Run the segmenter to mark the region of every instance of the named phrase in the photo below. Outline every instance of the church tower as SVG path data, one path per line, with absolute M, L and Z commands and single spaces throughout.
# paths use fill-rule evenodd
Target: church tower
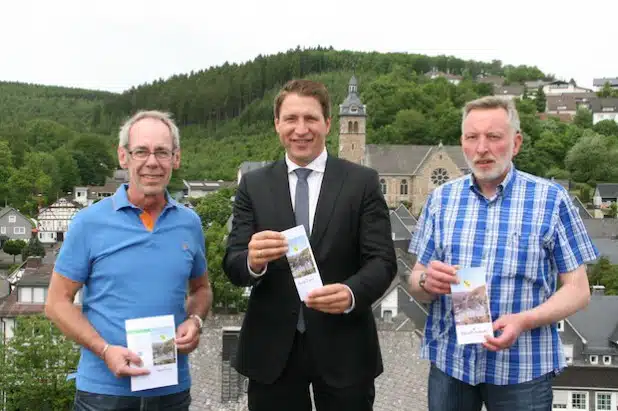
M 358 85 L 356 77 L 352 76 L 349 82 L 348 95 L 342 104 L 340 104 L 339 115 L 340 134 L 339 135 L 339 157 L 353 162 L 359 164 L 364 164 L 366 139 L 366 107 L 362 103 L 358 95 Z

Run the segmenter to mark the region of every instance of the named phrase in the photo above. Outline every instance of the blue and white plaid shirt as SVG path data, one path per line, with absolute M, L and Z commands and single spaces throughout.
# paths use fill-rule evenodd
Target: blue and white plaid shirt
M 599 253 L 588 236 L 577 209 L 573 205 L 566 190 L 557 183 L 516 170 L 512 164 L 510 170 L 493 198 L 485 199 L 470 174 L 437 187 L 429 197 L 419 218 L 417 231 L 410 242 L 409 251 L 417 256 L 420 263 L 426 266 L 433 260 L 463 267 L 485 267 L 487 272 L 487 289 L 493 321 L 502 315 L 531 309 L 545 302 L 556 290 L 558 273 L 573 271 L 581 265 L 596 259 Z M 431 303 L 421 351 L 422 357 L 431 361 L 446 374 L 470 384 L 488 383 L 502 385 L 526 382 L 549 372 L 562 370 L 566 365 L 561 341 L 555 324 L 524 332 L 509 349 L 496 352 L 489 351 L 480 344 L 458 345 L 450 295 L 443 295 Z

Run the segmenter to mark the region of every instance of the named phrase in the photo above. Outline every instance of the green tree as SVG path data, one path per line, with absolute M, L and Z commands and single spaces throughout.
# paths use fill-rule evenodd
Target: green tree
M 0 385 L 6 392 L 6 411 L 69 410 L 72 405 L 75 391 L 74 383 L 66 379 L 68 374 L 75 371 L 79 357 L 79 352 L 73 343 L 65 338 L 57 328 L 42 315 L 17 317 L 13 336 L 2 348 L 2 371 L 0 378 Z
M 618 150 L 615 142 L 608 137 L 589 130 L 580 139 L 569 151 L 565 159 L 565 164 L 566 168 L 571 174 L 574 180 L 578 182 L 605 181 L 612 181 L 618 177 L 618 167 L 614 160 L 618 154 Z
M 618 138 L 618 123 L 612 120 L 603 120 L 593 125 L 593 130 L 598 133 L 603 134 L 607 136 L 614 136 Z
M 225 226 L 232 212 L 232 201 L 231 199 L 235 191 L 233 188 L 225 188 L 203 197 L 199 200 L 195 209 L 196 212 L 200 217 L 203 226 L 207 228 L 215 222 L 221 226 Z
M 536 96 L 535 102 L 537 111 L 543 113 L 541 112 L 545 112 L 547 100 L 542 86 L 541 85 L 538 89 Z
M 593 115 L 591 111 L 584 107 L 577 108 L 576 114 L 573 119 L 573 124 L 579 127 L 584 128 L 591 128 L 593 125 Z
M 13 263 L 15 263 L 15 256 L 20 255 L 22 251 L 22 249 L 26 247 L 27 243 L 22 240 L 17 239 L 13 240 L 9 240 L 5 241 L 2 248 L 4 252 L 8 254 L 13 256 Z
M 213 292 L 213 306 L 215 310 L 224 312 L 235 311 L 244 311 L 246 308 L 246 297 L 243 296 L 244 289 L 236 286 L 231 283 L 225 274 L 222 268 L 223 257 L 225 253 L 227 230 L 225 226 L 214 221 L 205 232 L 206 241 L 207 247 L 208 269 L 209 278 Z
M 35 256 L 44 257 L 46 254 L 43 244 L 39 241 L 37 233 L 33 233 L 27 245 L 22 249 L 21 253 L 22 257 L 22 261 L 24 261 L 30 256 Z

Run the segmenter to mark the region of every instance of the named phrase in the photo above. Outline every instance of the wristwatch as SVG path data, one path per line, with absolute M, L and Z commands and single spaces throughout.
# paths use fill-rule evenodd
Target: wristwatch
M 424 288 L 426 280 L 427 275 L 425 271 L 422 271 L 419 278 L 418 284 L 421 289 L 426 292 L 428 291 Z
M 203 321 L 201 317 L 196 314 L 192 314 L 188 317 L 196 320 L 198 324 L 198 328 L 201 335 L 202 332 L 203 324 Z

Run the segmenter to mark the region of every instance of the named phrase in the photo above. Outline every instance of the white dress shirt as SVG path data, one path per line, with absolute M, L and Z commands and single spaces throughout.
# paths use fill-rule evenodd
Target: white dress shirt
M 309 197 L 309 216 L 310 234 L 312 229 L 319 196 L 326 165 L 328 155 L 325 147 L 321 154 L 310 163 L 304 167 L 298 165 L 292 161 L 286 152 L 285 160 L 288 170 L 288 176 L 290 196 L 292 204 L 293 210 L 295 209 L 295 198 L 296 186 L 298 179 L 295 170 L 299 168 L 305 168 L 313 170 L 307 178 Z M 254 273 L 250 267 L 247 258 L 247 264 L 251 275 L 256 278 L 260 277 L 267 271 L 267 266 L 259 273 Z M 346 286 L 349 290 L 352 297 L 352 305 L 345 313 L 349 312 L 355 307 L 355 301 L 353 293 L 350 288 Z

